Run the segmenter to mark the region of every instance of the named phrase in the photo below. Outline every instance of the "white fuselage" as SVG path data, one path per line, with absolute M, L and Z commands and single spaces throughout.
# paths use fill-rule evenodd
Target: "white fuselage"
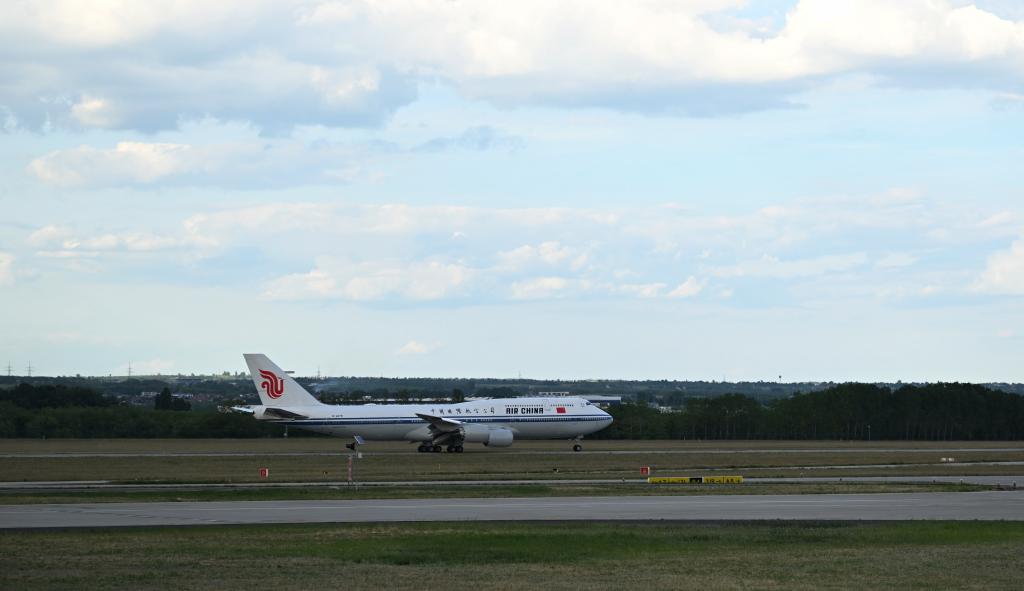
M 500 429 L 510 430 L 516 439 L 569 439 L 593 433 L 611 424 L 612 417 L 584 399 L 572 397 L 547 397 L 543 398 L 518 398 L 481 400 L 458 403 L 362 405 L 325 405 L 289 408 L 309 418 L 295 419 L 269 419 L 273 422 L 342 437 L 359 436 L 367 440 L 385 441 L 389 440 L 429 442 L 432 438 L 429 423 L 417 414 L 434 416 L 455 421 L 474 431 Z

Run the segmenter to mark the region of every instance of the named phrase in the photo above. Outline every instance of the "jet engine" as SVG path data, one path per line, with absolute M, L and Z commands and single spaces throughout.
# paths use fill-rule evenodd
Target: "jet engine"
M 514 435 L 512 431 L 506 428 L 490 429 L 484 426 L 471 424 L 464 427 L 463 432 L 464 441 L 468 443 L 482 443 L 487 446 L 496 447 L 507 447 L 513 444 Z
M 514 437 L 513 432 L 508 429 L 494 429 L 489 432 L 488 438 L 483 444 L 490 447 L 507 447 L 512 445 Z

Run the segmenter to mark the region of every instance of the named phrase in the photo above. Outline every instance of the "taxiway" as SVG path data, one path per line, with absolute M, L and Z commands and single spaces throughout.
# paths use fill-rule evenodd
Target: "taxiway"
M 320 501 L 176 502 L 19 505 L 0 506 L 0 528 L 54 528 L 236 524 L 460 521 L 662 520 L 710 521 L 735 520 L 838 520 L 842 521 L 935 520 L 1024 520 L 1024 492 L 1014 491 L 964 493 L 793 495 L 569 497 Z

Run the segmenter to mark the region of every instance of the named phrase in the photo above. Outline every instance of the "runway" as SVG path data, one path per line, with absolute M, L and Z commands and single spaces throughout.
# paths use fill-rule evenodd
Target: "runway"
M 894 520 L 1024 520 L 1024 492 L 1002 492 L 886 494 L 691 496 L 642 497 L 596 497 L 323 501 L 115 503 L 0 506 L 0 529 L 245 524 L 467 521 L 684 520 L 690 521 L 793 520 L 889 521 Z

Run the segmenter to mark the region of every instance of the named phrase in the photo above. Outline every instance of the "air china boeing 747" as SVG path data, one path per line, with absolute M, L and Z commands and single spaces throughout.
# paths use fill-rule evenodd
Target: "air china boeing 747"
M 492 447 L 508 447 L 517 439 L 573 439 L 573 451 L 581 451 L 580 438 L 612 424 L 612 417 L 586 400 L 576 397 L 545 397 L 488 399 L 459 403 L 397 404 L 345 406 L 322 404 L 263 354 L 244 354 L 245 360 L 260 397 L 262 405 L 237 408 L 252 413 L 254 418 L 356 440 L 349 447 L 368 441 L 400 441 L 419 442 L 419 452 L 462 452 L 465 443 L 480 443 Z

